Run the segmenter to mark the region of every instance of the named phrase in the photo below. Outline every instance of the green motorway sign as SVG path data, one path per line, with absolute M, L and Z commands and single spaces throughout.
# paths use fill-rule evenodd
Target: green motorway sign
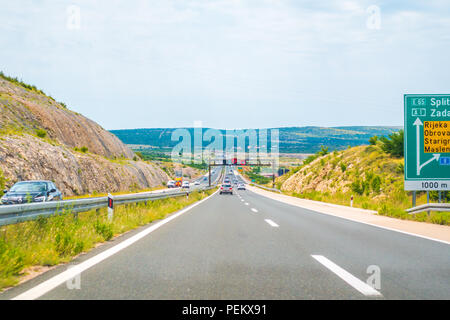
M 404 108 L 405 180 L 405 190 L 450 190 L 450 95 L 422 95 L 408 94 L 404 96 Z

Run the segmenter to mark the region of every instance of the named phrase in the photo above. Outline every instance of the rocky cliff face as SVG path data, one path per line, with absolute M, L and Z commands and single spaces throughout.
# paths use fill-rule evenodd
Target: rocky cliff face
M 78 114 L 67 109 L 47 96 L 0 78 L 0 172 L 6 179 L 6 185 L 10 186 L 16 182 L 22 180 L 42 179 L 54 181 L 57 186 L 66 196 L 84 194 L 95 192 L 115 192 L 149 188 L 160 185 L 168 179 L 166 173 L 154 164 L 132 160 L 134 153 L 116 137 L 92 121 Z M 84 147 L 85 152 L 77 151 Z M 43 132 L 39 137 L 38 131 Z
M 66 146 L 76 148 L 87 147 L 90 152 L 110 158 L 118 157 L 133 158 L 133 152 L 122 143 L 116 136 L 105 130 L 99 125 L 91 120 L 79 114 L 67 109 L 49 97 L 25 88 L 0 78 L 0 123 L 1 127 L 16 131 L 33 133 L 38 129 L 43 129 L 47 132 L 47 136 L 51 139 Z

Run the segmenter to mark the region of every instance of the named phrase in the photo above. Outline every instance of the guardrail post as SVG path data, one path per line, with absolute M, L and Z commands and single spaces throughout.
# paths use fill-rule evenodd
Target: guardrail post
M 350 201 L 350 206 L 353 207 L 353 200 L 354 198 L 352 194 Z
M 2 228 L 1 231 L 3 231 L 3 239 L 6 243 L 7 237 L 7 228 L 5 227 L 6 228 Z
M 209 178 L 209 187 L 211 187 L 211 166 L 210 162 L 208 168 L 209 175 L 208 180 Z
M 112 195 L 108 193 L 108 220 L 111 221 L 112 221 L 114 213 L 114 202 L 113 197 Z
M 429 204 L 429 202 L 430 198 L 429 191 L 427 191 L 427 204 Z M 427 211 L 427 215 L 429 216 L 430 215 L 430 211 Z

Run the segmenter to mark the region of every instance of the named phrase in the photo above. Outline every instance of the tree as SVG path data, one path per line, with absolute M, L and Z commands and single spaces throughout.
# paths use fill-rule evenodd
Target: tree
M 393 156 L 394 157 L 403 157 L 404 153 L 404 130 L 400 130 L 397 132 L 395 132 L 389 135 L 389 138 L 383 137 L 380 138 L 381 143 L 381 147 L 383 151 Z
M 351 190 L 359 195 L 362 195 L 364 192 L 364 184 L 361 184 L 361 181 L 358 179 L 354 181 L 353 182 L 351 185 Z
M 321 150 L 317 153 L 321 156 L 325 155 L 329 153 L 328 149 L 329 148 L 322 145 L 321 146 Z
M 380 192 L 381 184 L 381 178 L 377 175 L 372 179 L 371 184 L 372 189 L 375 193 L 379 193 Z
M 373 137 L 369 138 L 369 141 L 370 145 L 376 145 L 377 139 L 378 141 L 378 136 L 374 135 L 376 136 L 371 136 Z

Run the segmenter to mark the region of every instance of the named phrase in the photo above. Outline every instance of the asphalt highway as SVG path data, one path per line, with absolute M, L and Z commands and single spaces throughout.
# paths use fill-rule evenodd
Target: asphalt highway
M 217 193 L 131 244 L 83 271 L 79 279 L 79 286 L 75 289 L 64 281 L 50 290 L 41 284 L 50 282 L 67 269 L 64 265 L 0 295 L 0 299 L 10 299 L 26 293 L 40 285 L 44 288 L 33 298 L 44 299 L 450 299 L 450 245 L 343 219 L 282 203 L 246 190 L 234 191 L 234 195 L 221 195 Z M 79 264 L 91 261 L 99 254 L 113 248 L 153 226 L 146 226 L 115 240 L 75 260 L 72 264 Z

